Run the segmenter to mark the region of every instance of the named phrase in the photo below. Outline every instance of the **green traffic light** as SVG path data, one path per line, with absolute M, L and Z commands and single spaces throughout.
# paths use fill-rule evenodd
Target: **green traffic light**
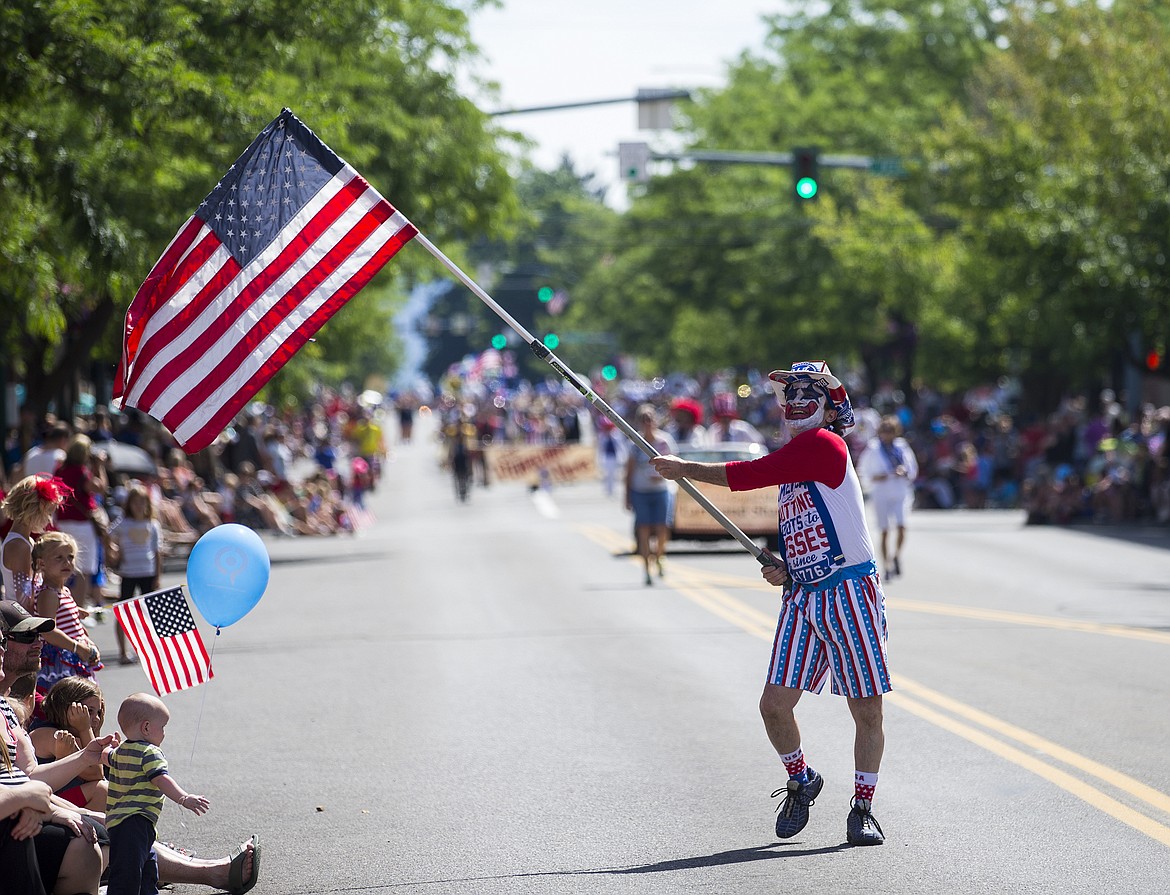
M 507 339 L 505 335 L 501 333 L 497 333 L 491 337 L 491 346 L 497 350 L 501 350 L 505 348 L 507 344 Z
M 803 199 L 810 199 L 816 196 L 818 189 L 818 184 L 816 180 L 810 177 L 802 177 L 796 182 L 795 189 L 798 196 Z
M 548 286 L 543 286 L 538 290 L 537 294 L 539 301 L 543 303 L 548 303 L 554 296 L 554 291 L 552 287 Z
M 543 344 L 551 350 L 555 350 L 559 346 L 560 342 L 559 336 L 555 333 L 547 333 L 543 340 Z
M 602 367 L 601 374 L 602 378 L 607 381 L 612 381 L 616 379 L 618 374 L 617 368 L 613 364 L 609 364 Z

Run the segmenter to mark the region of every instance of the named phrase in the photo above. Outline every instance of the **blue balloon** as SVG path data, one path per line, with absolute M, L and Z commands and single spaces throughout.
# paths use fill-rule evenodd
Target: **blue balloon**
M 244 617 L 259 601 L 266 589 L 270 572 L 270 560 L 262 540 L 251 528 L 231 523 L 218 526 L 205 533 L 192 548 L 187 565 L 187 582 L 194 603 L 205 620 L 218 628 L 229 626 Z

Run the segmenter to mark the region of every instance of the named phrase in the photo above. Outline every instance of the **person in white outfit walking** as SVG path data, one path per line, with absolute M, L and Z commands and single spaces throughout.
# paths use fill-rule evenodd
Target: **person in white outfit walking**
M 859 473 L 869 492 L 880 534 L 880 547 L 885 578 L 889 579 L 901 574 L 901 552 L 905 542 L 907 516 L 913 504 L 915 480 L 918 474 L 918 464 L 914 453 L 906 439 L 902 437 L 902 428 L 897 416 L 890 415 L 882 418 L 875 438 L 870 440 L 860 458 Z M 890 543 L 890 531 L 897 528 L 892 550 Z

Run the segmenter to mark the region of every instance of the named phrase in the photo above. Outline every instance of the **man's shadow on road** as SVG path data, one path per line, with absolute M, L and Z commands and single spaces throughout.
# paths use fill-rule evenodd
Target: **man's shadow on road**
M 596 874 L 631 874 L 664 872 L 730 865 L 765 860 L 804 857 L 829 854 L 851 848 L 847 843 L 825 847 L 809 849 L 790 849 L 782 843 L 772 842 L 765 845 L 719 852 L 709 855 L 675 859 L 628 867 L 577 871 L 573 872 Z
M 619 867 L 517 872 L 465 877 L 407 881 L 372 885 L 361 885 L 332 890 L 336 892 L 358 892 L 376 888 L 392 888 L 442 883 L 472 883 L 480 881 L 587 875 L 619 875 L 657 873 L 690 870 L 739 864 L 766 860 L 806 857 L 829 854 L 852 848 L 849 844 L 843 843 L 833 846 L 809 849 L 791 848 L 781 842 L 771 842 L 764 845 L 719 852 L 709 855 L 672 859 L 647 864 Z

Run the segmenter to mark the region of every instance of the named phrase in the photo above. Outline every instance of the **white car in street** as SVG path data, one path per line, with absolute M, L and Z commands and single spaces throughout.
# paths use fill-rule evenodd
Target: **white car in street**
M 696 488 L 750 538 L 766 541 L 770 550 L 778 549 L 778 488 L 774 487 L 742 492 L 733 492 L 724 487 L 693 481 Z M 675 493 L 675 503 L 670 529 L 671 540 L 713 541 L 733 538 L 712 515 L 681 488 Z M 725 442 L 701 447 L 679 446 L 675 454 L 685 460 L 701 462 L 725 462 L 756 459 L 768 452 L 763 444 Z

